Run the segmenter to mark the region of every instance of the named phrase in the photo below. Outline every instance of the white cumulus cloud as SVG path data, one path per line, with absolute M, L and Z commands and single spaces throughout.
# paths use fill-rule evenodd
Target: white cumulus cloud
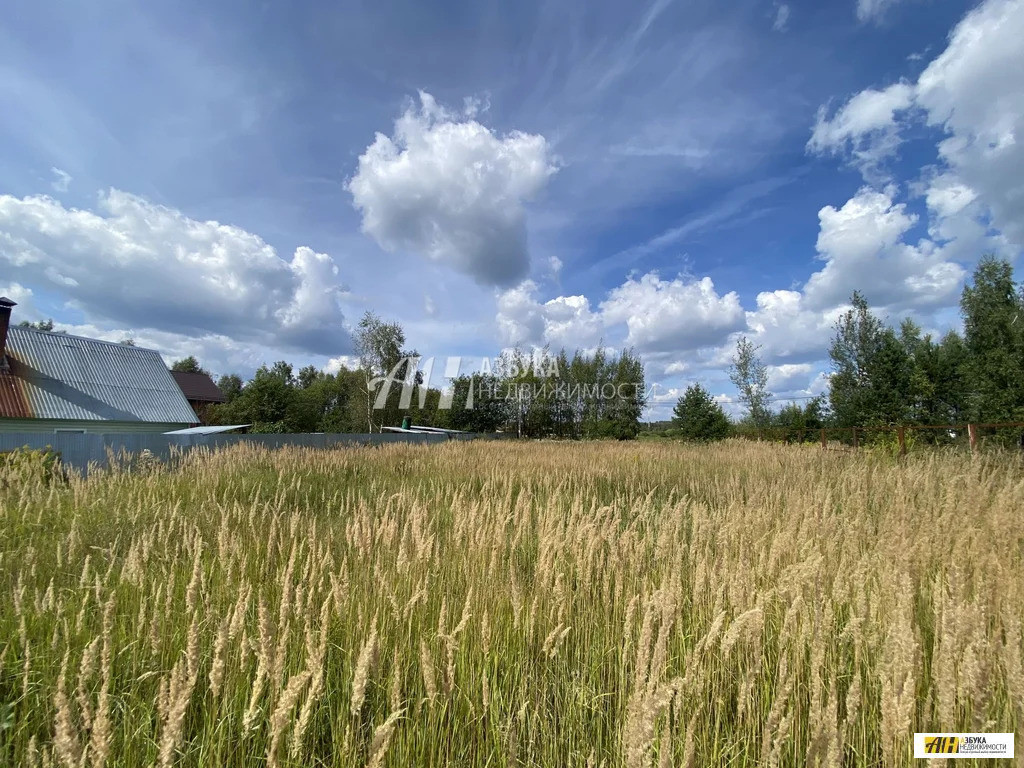
M 744 313 L 737 294 L 733 291 L 720 296 L 709 277 L 691 281 L 680 278 L 665 281 L 652 271 L 638 279 L 632 278 L 610 292 L 601 307 L 606 324 L 625 323 L 628 329 L 627 343 L 643 351 L 685 351 L 718 344 L 732 332 L 745 326 Z
M 877 175 L 881 163 L 895 152 L 900 142 L 898 116 L 913 106 L 914 89 L 909 83 L 899 82 L 881 90 L 867 89 L 858 93 L 831 115 L 825 107 L 819 109 L 815 126 L 807 146 L 814 153 L 849 154 L 852 161 L 868 175 Z
M 31 289 L 23 286 L 17 282 L 0 284 L 0 295 L 10 299 L 20 305 L 22 305 L 18 312 L 24 311 L 25 305 L 31 302 L 33 293 Z
M 917 87 L 917 105 L 927 112 L 928 123 L 941 127 L 948 135 L 939 145 L 939 156 L 961 184 L 979 197 L 991 212 L 993 224 L 1018 246 L 1024 245 L 1024 44 L 1024 3 L 1019 0 L 989 0 L 967 15 L 952 33 L 948 47 L 932 61 L 920 76 Z
M 520 345 L 527 346 L 548 344 L 555 350 L 564 347 L 569 350 L 592 347 L 600 338 L 603 326 L 601 316 L 591 310 L 589 299 L 584 296 L 560 296 L 542 303 L 538 298 L 538 286 L 532 281 L 527 280 L 520 285 L 499 295 L 497 303 L 497 322 L 501 344 L 508 346 Z
M 672 360 L 661 360 L 666 353 L 677 354 L 718 345 L 733 332 L 746 326 L 744 314 L 736 292 L 719 295 L 710 278 L 663 280 L 654 272 L 630 279 L 610 291 L 595 311 L 586 295 L 560 296 L 542 302 L 538 297 L 539 287 L 531 280 L 498 295 L 496 320 L 502 342 L 506 344 L 550 345 L 554 348 L 591 348 L 603 338 L 612 345 L 634 347 L 648 359 L 668 365 Z
M 762 346 L 762 355 L 767 361 L 792 360 L 807 361 L 821 359 L 828 344 L 835 319 L 839 313 L 837 309 L 811 309 L 802 293 L 794 290 L 776 290 L 759 293 L 756 298 L 756 309 L 747 313 L 747 324 L 751 340 Z M 723 351 L 728 355 L 732 355 L 732 346 Z
M 965 276 L 963 268 L 945 258 L 943 250 L 925 238 L 915 245 L 904 242 L 903 237 L 916 223 L 917 217 L 906 212 L 905 205 L 895 203 L 888 193 L 863 188 L 840 208 L 826 206 L 819 211 L 820 228 L 817 244 L 820 258 L 826 262 L 825 267 L 811 276 L 804 290 L 809 305 L 815 308 L 833 307 L 847 299 L 854 288 L 860 290 L 873 305 L 888 307 L 929 307 L 947 303 L 958 291 Z
M 971 249 L 1000 250 L 1007 243 L 1024 247 L 1024 45 L 1024 2 L 1020 0 L 987 0 L 965 16 L 951 33 L 947 47 L 928 64 L 915 83 L 899 82 L 881 90 L 868 88 L 855 95 L 832 115 L 822 107 L 808 144 L 808 151 L 844 155 L 862 170 L 869 181 L 878 179 L 880 164 L 897 149 L 903 129 L 915 116 L 944 133 L 936 148 L 941 167 L 928 194 L 928 206 L 938 219 L 929 227 L 936 237 L 961 240 L 961 253 Z M 868 17 L 875 18 L 890 2 L 862 2 Z M 989 222 L 1006 240 L 985 238 Z M 947 226 L 943 218 L 961 219 Z M 965 220 L 978 222 L 972 229 Z
M 774 393 L 782 393 L 800 390 L 806 386 L 816 371 L 810 363 L 801 363 L 797 364 L 784 364 L 767 366 L 767 388 Z
M 386 250 L 408 250 L 468 275 L 481 284 L 505 287 L 514 286 L 529 273 L 525 203 L 534 197 L 557 169 L 544 136 L 515 131 L 502 135 L 476 121 L 477 107 L 471 102 L 463 112 L 454 113 L 440 106 L 429 94 L 421 92 L 419 109 L 411 107 L 395 122 L 393 137 L 379 133 L 359 159 L 357 171 L 347 184 L 356 208 L 362 214 L 362 229 Z
M 245 342 L 322 354 L 337 354 L 351 347 L 339 301 L 344 294 L 337 267 L 329 256 L 300 246 L 288 260 L 258 236 L 234 226 L 192 219 L 175 209 L 157 205 L 137 196 L 114 189 L 100 195 L 96 211 L 68 208 L 46 196 L 15 197 L 0 194 L 0 263 L 7 274 L 30 286 L 50 289 L 89 318 L 131 327 L 190 336 L 221 335 Z

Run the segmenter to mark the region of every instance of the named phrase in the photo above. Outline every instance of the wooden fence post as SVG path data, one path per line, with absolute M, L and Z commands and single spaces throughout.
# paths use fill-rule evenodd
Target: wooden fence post
M 905 427 L 901 425 L 897 428 L 897 432 L 899 445 L 899 454 L 901 458 L 906 457 Z
M 858 428 L 853 426 L 852 431 L 853 446 L 854 450 L 857 450 L 859 446 L 858 435 Z
M 820 438 L 821 446 L 823 450 L 827 448 L 826 430 L 823 427 L 820 432 Z
M 970 449 L 972 455 L 976 453 L 977 449 L 977 439 L 976 426 L 973 424 L 968 424 L 968 433 Z

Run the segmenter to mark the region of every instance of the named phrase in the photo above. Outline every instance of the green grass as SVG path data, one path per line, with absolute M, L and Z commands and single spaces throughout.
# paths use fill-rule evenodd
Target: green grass
M 936 455 L 913 456 L 906 462 L 736 441 L 707 447 L 662 443 L 454 443 L 443 446 L 272 452 L 243 448 L 215 455 L 192 455 L 172 469 L 100 475 L 62 485 L 32 472 L 0 480 L 0 764 L 100 764 L 126 766 L 159 764 L 162 742 L 169 764 L 247 766 L 387 765 L 703 765 L 908 764 L 913 730 L 1020 731 L 1024 685 L 1020 626 L 1024 615 L 1024 477 L 1011 461 Z M 179 732 L 156 702 L 176 669 L 187 681 Z M 363 699 L 351 713 L 356 666 L 375 621 L 377 633 Z M 311 673 L 290 710 L 280 707 L 285 687 L 303 672 Z M 437 695 L 429 699 L 420 642 L 430 654 Z M 220 628 L 233 623 L 239 633 L 217 651 Z M 403 713 L 387 739 L 381 725 L 398 709 Z M 222 664 L 223 684 L 214 692 L 209 673 Z M 95 665 L 82 671 L 82 661 L 94 641 Z M 109 730 L 94 723 L 103 706 L 109 710 Z M 310 713 L 300 740 L 295 737 L 304 707 Z M 64 659 L 66 704 L 57 695 Z M 279 708 L 278 748 L 270 751 Z

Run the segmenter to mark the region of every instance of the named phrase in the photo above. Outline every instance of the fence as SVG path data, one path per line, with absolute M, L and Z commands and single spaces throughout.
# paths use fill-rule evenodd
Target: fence
M 896 438 L 896 451 L 901 456 L 906 456 L 908 447 L 908 436 L 920 431 L 929 438 L 924 441 L 929 444 L 956 445 L 966 444 L 971 453 L 976 453 L 984 442 L 986 430 L 990 433 L 988 438 L 997 437 L 996 443 L 1003 447 L 1014 444 L 1024 449 L 1024 433 L 1017 434 L 1024 426 L 1024 422 L 999 422 L 995 423 L 973 423 L 950 425 L 903 425 L 863 426 L 840 428 L 766 428 L 744 432 L 740 436 L 750 439 L 764 439 L 788 442 L 819 442 L 823 450 L 856 450 L 871 442 L 871 437 L 879 433 L 894 433 Z
M 90 466 L 102 468 L 109 466 L 111 457 L 119 460 L 148 451 L 156 458 L 166 461 L 175 453 L 186 453 L 196 447 L 220 448 L 242 443 L 261 445 L 273 449 L 289 446 L 296 446 L 322 449 L 357 445 L 374 446 L 397 443 L 418 444 L 433 444 L 456 440 L 493 439 L 502 436 L 469 433 L 435 434 L 374 433 L 358 434 L 227 434 L 205 435 L 169 435 L 156 433 L 0 433 L 0 453 L 26 447 L 32 449 L 50 448 L 60 455 L 63 466 L 86 472 Z

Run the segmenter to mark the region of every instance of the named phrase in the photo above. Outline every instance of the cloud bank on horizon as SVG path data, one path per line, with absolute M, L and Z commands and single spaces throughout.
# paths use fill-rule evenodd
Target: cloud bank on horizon
M 804 397 L 824 390 L 831 327 L 855 289 L 889 318 L 911 317 L 935 333 L 953 326 L 963 281 L 984 252 L 1017 259 L 1024 241 L 1024 1 L 992 0 L 953 10 L 944 27 L 916 24 L 929 9 L 895 0 L 859 0 L 827 19 L 798 4 L 769 3 L 748 17 L 725 18 L 716 6 L 656 1 L 640 12 L 602 3 L 550 19 L 541 7 L 501 21 L 480 18 L 477 36 L 449 27 L 394 30 L 406 53 L 390 59 L 355 39 L 350 60 L 296 17 L 254 19 L 232 38 L 176 35 L 140 9 L 119 21 L 164 56 L 122 76 L 137 113 L 161 115 L 167 106 L 144 90 L 146 83 L 224 72 L 221 91 L 183 98 L 180 122 L 154 133 L 88 78 L 124 55 L 101 28 L 82 28 L 99 52 L 87 61 L 60 53 L 83 71 L 62 75 L 25 46 L 45 16 L 0 21 L 0 110 L 15 117 L 0 130 L 0 291 L 18 301 L 21 319 L 51 317 L 74 332 L 115 340 L 129 335 L 173 358 L 193 353 L 216 372 L 246 371 L 280 358 L 330 367 L 350 358 L 352 323 L 368 308 L 399 320 L 422 353 L 488 356 L 504 346 L 635 347 L 664 392 L 650 415 L 665 415 L 673 393 L 700 379 L 722 398 L 731 392 L 724 370 L 739 334 L 760 344 L 778 397 Z M 325 30 L 377 26 L 376 10 L 348 16 L 326 6 L 311 10 Z M 237 116 L 213 129 L 208 109 Z M 833 40 L 836 53 L 823 52 L 816 39 Z M 255 71 L 251 61 L 262 46 L 267 53 Z

